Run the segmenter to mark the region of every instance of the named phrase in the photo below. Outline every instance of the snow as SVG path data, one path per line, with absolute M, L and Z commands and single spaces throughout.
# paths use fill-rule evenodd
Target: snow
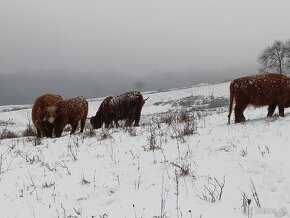
M 75 217 L 142 218 L 163 217 L 179 217 L 202 217 L 206 218 L 217 217 L 248 217 L 243 211 L 242 192 L 251 200 L 249 217 L 290 217 L 290 171 L 289 158 L 290 154 L 289 137 L 290 117 L 289 113 L 283 118 L 276 116 L 266 119 L 267 107 L 257 108 L 250 107 L 245 110 L 245 116 L 248 121 L 243 124 L 227 124 L 228 106 L 208 111 L 194 112 L 196 129 L 193 134 L 177 137 L 179 128 L 183 128 L 182 124 L 167 125 L 166 123 L 158 123 L 160 117 L 169 111 L 188 109 L 180 106 L 172 107 L 172 103 L 186 97 L 197 96 L 229 97 L 229 82 L 219 84 L 204 84 L 182 89 L 143 93 L 145 99 L 149 97 L 142 109 L 141 126 L 132 129 L 118 128 L 108 130 L 98 129 L 93 136 L 88 136 L 88 128 L 84 134 L 69 135 L 69 132 L 64 132 L 61 138 L 44 138 L 39 142 L 33 137 L 24 137 L 0 140 L 0 195 L 1 217 Z M 0 130 L 6 128 L 21 135 L 31 120 L 31 106 L 10 106 L 0 107 Z M 214 202 L 202 199 L 206 187 L 210 189 L 215 180 L 222 184 L 225 177 L 221 199 Z M 89 100 L 89 117 L 95 114 L 103 98 Z M 253 183 L 256 190 L 262 207 L 258 208 L 252 195 Z M 157 149 L 149 150 L 149 139 L 153 133 L 155 136 Z M 188 175 L 182 176 L 179 166 L 189 169 Z
M 127 91 L 129 92 L 125 92 L 120 94 L 114 95 L 110 102 L 110 104 L 117 105 L 121 104 L 120 103 L 120 102 L 124 102 L 125 99 L 129 99 L 133 100 L 137 98 L 140 94 L 139 92 L 135 91 Z

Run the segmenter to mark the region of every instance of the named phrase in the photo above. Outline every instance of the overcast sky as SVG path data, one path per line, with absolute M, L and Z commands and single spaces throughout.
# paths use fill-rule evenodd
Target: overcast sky
M 143 90 L 170 88 L 208 81 L 210 82 L 227 80 L 246 75 L 256 73 L 258 69 L 257 58 L 258 54 L 275 40 L 284 40 L 290 38 L 290 30 L 289 26 L 290 16 L 290 0 L 154 0 L 24 0 L 0 0 L 0 104 L 15 104 L 32 103 L 36 97 L 47 91 L 56 92 L 66 97 L 81 95 L 89 97 L 100 97 L 126 90 L 136 88 L 136 82 L 141 81 Z

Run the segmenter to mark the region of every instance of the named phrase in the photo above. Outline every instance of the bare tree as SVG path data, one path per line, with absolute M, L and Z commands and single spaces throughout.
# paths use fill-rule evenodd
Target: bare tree
M 265 48 L 259 56 L 257 61 L 261 64 L 262 68 L 261 70 L 265 71 L 266 70 L 274 70 L 281 74 L 285 73 L 284 72 L 284 69 L 288 67 L 288 64 L 290 68 L 290 61 L 289 63 L 290 55 L 290 41 L 284 41 L 276 40 L 272 45 Z
M 286 67 L 290 69 L 290 40 L 288 40 L 285 42 L 286 46 L 286 54 L 287 60 Z

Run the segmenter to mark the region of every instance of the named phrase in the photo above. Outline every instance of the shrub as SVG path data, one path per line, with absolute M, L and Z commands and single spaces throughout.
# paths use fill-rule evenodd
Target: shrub
M 4 139 L 17 138 L 18 136 L 17 134 L 7 129 L 7 127 L 3 129 L 0 133 L 0 139 Z
M 24 130 L 22 134 L 24 136 L 22 137 L 36 136 L 37 134 L 36 130 L 35 129 L 31 124 L 30 121 L 27 125 L 26 129 Z
M 161 149 L 161 147 L 162 146 L 158 145 L 157 140 L 157 136 L 156 129 L 157 127 L 152 124 L 149 124 L 149 128 L 150 134 L 147 138 L 148 142 L 146 147 L 144 147 L 144 150 L 147 151 L 153 151 L 157 149 Z

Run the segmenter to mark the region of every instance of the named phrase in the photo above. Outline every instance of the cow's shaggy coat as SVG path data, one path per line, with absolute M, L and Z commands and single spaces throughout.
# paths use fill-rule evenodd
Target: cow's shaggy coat
M 287 76 L 279 74 L 263 74 L 261 75 L 243 77 L 232 81 L 230 85 L 230 103 L 229 108 L 228 123 L 230 123 L 230 118 L 233 106 L 233 102 L 235 102 L 235 106 L 234 110 L 235 114 L 235 122 L 237 123 L 245 121 L 245 118 L 243 113 L 248 105 L 259 106 L 268 106 L 268 116 L 272 116 L 277 105 L 279 109 L 279 115 L 283 117 L 284 115 L 284 108 L 290 107 L 290 80 Z
M 47 110 L 49 113 L 49 117 L 46 117 L 48 121 L 53 124 L 54 128 L 54 132 L 56 137 L 60 137 L 63 131 L 64 127 L 68 124 L 70 124 L 72 129 L 71 130 L 70 134 L 74 134 L 77 128 L 79 122 L 81 123 L 81 127 L 80 132 L 83 132 L 87 116 L 88 110 L 88 104 L 87 100 L 83 97 L 76 97 L 57 102 L 55 106 L 47 108 Z
M 53 128 L 53 124 L 49 123 L 47 119 L 45 119 L 46 115 L 45 114 L 47 113 L 46 108 L 49 107 L 53 106 L 59 101 L 64 99 L 59 95 L 47 93 L 41 96 L 37 97 L 33 105 L 32 110 L 32 121 L 35 126 L 37 130 L 37 137 L 52 137 Z
M 110 96 L 105 98 L 101 104 L 95 116 L 90 119 L 91 125 L 96 129 L 101 128 L 104 123 L 106 128 L 113 125 L 113 120 L 117 128 L 119 125 L 117 120 L 126 120 L 125 127 L 133 126 L 132 125 L 134 121 L 134 126 L 139 126 L 140 117 L 142 108 L 145 102 L 145 101 L 141 93 L 137 91 L 130 91 L 128 92 L 122 93 L 114 96 Z

